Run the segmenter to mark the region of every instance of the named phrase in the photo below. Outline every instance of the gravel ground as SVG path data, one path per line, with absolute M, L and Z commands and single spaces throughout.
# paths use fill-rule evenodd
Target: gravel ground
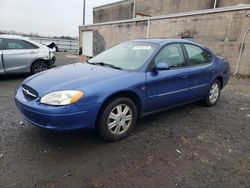
M 215 107 L 207 108 L 198 103 L 191 104 L 150 116 L 140 120 L 133 134 L 127 139 L 114 143 L 108 143 L 104 141 L 93 131 L 69 133 L 65 134 L 53 133 L 45 131 L 30 125 L 23 119 L 15 107 L 13 96 L 15 90 L 25 77 L 25 75 L 0 77 L 0 188 L 11 187 L 26 188 L 30 187 L 47 188 L 81 187 L 104 188 L 112 187 L 116 188 L 123 187 L 135 188 L 170 187 L 232 187 L 243 188 L 250 187 L 250 79 L 232 78 L 227 86 L 223 91 L 219 102 Z M 62 53 L 57 55 L 57 65 L 62 65 L 78 61 L 78 56 Z

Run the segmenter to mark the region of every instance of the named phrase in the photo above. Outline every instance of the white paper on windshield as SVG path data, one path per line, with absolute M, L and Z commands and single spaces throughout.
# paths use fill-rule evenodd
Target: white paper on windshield
M 133 47 L 133 50 L 150 50 L 151 48 L 151 46 L 137 46 Z

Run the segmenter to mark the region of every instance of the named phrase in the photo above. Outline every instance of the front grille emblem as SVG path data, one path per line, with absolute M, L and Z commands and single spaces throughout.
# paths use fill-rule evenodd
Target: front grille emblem
M 37 96 L 29 91 L 28 89 L 22 88 L 22 89 L 25 94 L 33 97 L 36 98 Z

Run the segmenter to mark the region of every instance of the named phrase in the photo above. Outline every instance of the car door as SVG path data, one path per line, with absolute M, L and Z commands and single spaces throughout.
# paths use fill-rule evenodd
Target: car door
M 184 55 L 183 50 L 181 45 L 176 43 L 177 44 L 170 44 L 164 47 L 155 58 L 153 61 L 153 68 L 159 63 L 167 63 L 170 69 L 168 70 L 152 70 L 146 73 L 147 79 L 147 111 L 152 111 L 164 108 L 184 102 L 186 100 L 188 93 L 188 85 L 187 78 L 188 76 L 186 68 Z
M 0 74 L 3 74 L 4 72 L 4 68 L 2 59 L 3 51 L 3 41 L 4 40 L 0 39 Z
M 212 63 L 212 55 L 204 49 L 198 46 L 191 44 L 184 44 L 184 48 L 186 51 L 187 60 L 188 64 L 187 69 L 189 73 L 188 81 L 189 89 L 189 99 L 193 99 L 201 97 L 204 97 L 207 93 L 211 83 L 212 83 L 213 76 L 215 72 L 214 66 Z
M 38 54 L 38 49 L 39 48 L 34 45 L 23 40 L 15 39 L 6 39 L 5 38 L 4 43 L 3 59 L 5 70 L 5 72 L 29 72 L 29 69 L 30 65 L 37 56 Z

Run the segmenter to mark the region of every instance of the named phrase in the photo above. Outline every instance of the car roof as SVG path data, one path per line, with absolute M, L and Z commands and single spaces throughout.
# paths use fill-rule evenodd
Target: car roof
M 140 39 L 132 40 L 130 41 L 141 42 L 146 42 L 159 45 L 162 46 L 163 46 L 170 43 L 186 43 L 198 45 L 199 46 L 204 47 L 206 47 L 202 45 L 193 41 L 185 39 L 181 39 L 169 38 L 151 38 L 147 39 Z
M 42 46 L 42 48 L 46 47 L 46 46 L 39 43 L 35 41 L 30 39 L 29 37 L 25 37 L 17 35 L 0 35 L 0 38 L 3 39 L 16 39 L 23 40 L 27 42 L 31 43 L 41 48 Z
M 27 37 L 25 37 L 17 35 L 0 35 L 0 38 L 7 39 L 30 39 Z

